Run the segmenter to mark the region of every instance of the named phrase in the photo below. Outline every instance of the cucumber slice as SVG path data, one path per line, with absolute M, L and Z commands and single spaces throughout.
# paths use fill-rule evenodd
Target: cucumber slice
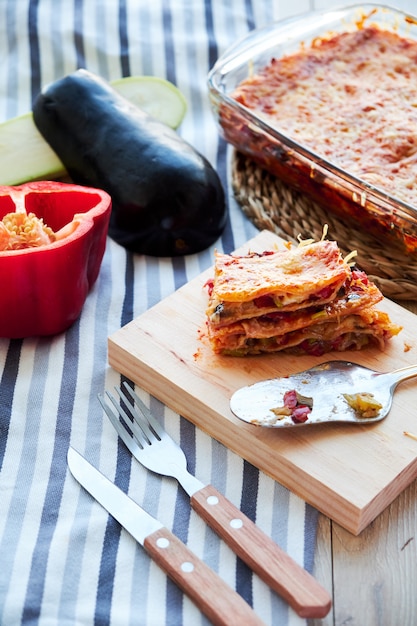
M 15 185 L 34 180 L 52 180 L 65 177 L 66 173 L 64 165 L 39 132 L 34 123 L 32 111 L 0 124 L 0 185 Z M 152 77 L 139 76 L 119 79 L 110 83 L 114 89 L 131 102 L 154 117 L 175 129 L 179 126 L 186 112 L 186 104 L 184 96 L 173 84 L 163 79 Z

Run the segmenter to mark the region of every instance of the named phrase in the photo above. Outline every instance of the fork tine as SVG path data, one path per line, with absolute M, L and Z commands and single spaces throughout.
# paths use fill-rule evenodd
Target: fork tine
M 149 424 L 156 435 L 157 435 L 160 440 L 165 433 L 165 431 L 159 423 L 148 408 L 132 388 L 124 381 L 122 385 L 131 395 L 134 399 L 136 405 L 136 409 L 141 412 L 143 417 Z M 136 410 L 136 412 L 132 412 L 132 416 L 134 417 L 138 415 Z
M 115 414 L 102 394 L 98 394 L 98 398 L 102 407 L 119 436 L 131 453 L 134 456 L 144 449 L 144 447 L 140 440 L 140 439 L 136 441 L 126 429 L 122 422 L 119 419 L 119 413 Z M 112 396 L 107 392 L 106 393 L 112 400 Z
M 115 387 L 115 390 L 120 397 L 121 403 L 118 402 L 115 397 L 108 392 L 105 392 L 108 396 L 119 415 L 120 420 L 128 430 L 130 436 L 132 436 L 138 440 L 139 444 L 143 447 L 149 446 L 156 437 L 149 427 L 146 421 L 136 414 L 136 410 L 133 404 L 128 397 L 124 395 L 118 387 Z M 126 409 L 124 408 L 123 403 L 126 407 Z

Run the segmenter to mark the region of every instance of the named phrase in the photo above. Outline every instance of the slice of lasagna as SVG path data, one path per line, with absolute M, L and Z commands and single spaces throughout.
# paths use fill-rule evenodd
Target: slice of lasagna
M 321 355 L 326 352 L 359 349 L 371 343 L 384 347 L 386 341 L 402 329 L 392 323 L 386 313 L 376 310 L 375 305 L 383 297 L 377 286 L 370 281 L 364 272 L 352 268 L 342 256 L 336 242 L 323 240 L 318 242 L 289 246 L 283 250 L 277 250 L 238 256 L 216 253 L 214 272 L 214 279 L 209 282 L 209 302 L 207 310 L 207 324 L 209 340 L 214 351 L 220 354 L 239 356 L 284 350 L 297 354 Z

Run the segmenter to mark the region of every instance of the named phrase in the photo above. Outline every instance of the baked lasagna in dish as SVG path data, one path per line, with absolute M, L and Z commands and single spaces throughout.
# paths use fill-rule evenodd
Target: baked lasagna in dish
M 373 343 L 383 348 L 388 340 L 402 329 L 391 322 L 387 314 L 374 307 L 383 297 L 377 286 L 369 280 L 365 272 L 352 268 L 348 260 L 343 258 L 336 242 L 324 240 L 318 242 L 302 242 L 298 245 L 287 244 L 282 250 L 271 250 L 261 253 L 253 252 L 243 256 L 216 253 L 213 279 L 208 281 L 209 299 L 207 310 L 207 325 L 209 341 L 215 353 L 227 355 L 241 356 L 280 351 L 302 354 L 320 355 L 330 351 L 356 350 Z
M 313 152 L 360 179 L 413 206 L 417 205 L 417 42 L 374 26 L 367 26 L 352 32 L 344 32 L 316 39 L 311 46 L 272 61 L 264 69 L 244 80 L 231 95 L 235 100 L 254 112 L 271 126 Z

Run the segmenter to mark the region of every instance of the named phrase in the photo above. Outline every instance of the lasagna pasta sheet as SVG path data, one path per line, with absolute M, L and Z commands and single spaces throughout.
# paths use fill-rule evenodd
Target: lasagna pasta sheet
M 336 243 L 324 240 L 313 244 L 304 244 L 294 247 L 290 246 L 283 250 L 267 251 L 261 254 L 253 252 L 245 257 L 239 257 L 216 253 L 215 266 L 214 287 L 208 310 L 208 314 L 214 324 L 221 324 L 278 311 L 295 311 L 313 305 L 324 304 L 332 300 L 345 282 L 350 273 L 349 265 L 343 259 Z

